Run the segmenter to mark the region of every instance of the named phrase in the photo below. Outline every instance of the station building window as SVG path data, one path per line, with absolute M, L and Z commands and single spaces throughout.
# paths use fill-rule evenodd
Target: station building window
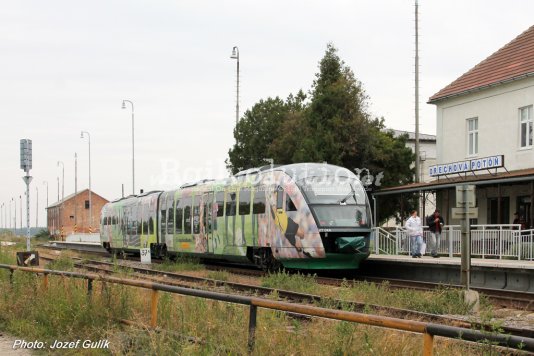
M 467 135 L 468 151 L 468 155 L 471 156 L 478 154 L 478 118 L 469 118 L 471 119 L 467 119 Z
M 520 141 L 521 148 L 532 147 L 533 141 L 533 106 L 531 105 L 529 106 L 523 107 L 519 109 L 520 129 Z

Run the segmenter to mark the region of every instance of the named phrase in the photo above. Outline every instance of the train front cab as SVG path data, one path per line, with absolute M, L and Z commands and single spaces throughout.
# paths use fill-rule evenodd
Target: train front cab
M 369 202 L 365 191 L 360 181 L 355 177 L 330 177 L 320 176 L 297 181 L 298 186 L 305 198 L 318 228 L 325 254 L 324 258 L 286 260 L 282 262 L 285 267 L 290 268 L 313 269 L 357 269 L 362 261 L 368 257 L 370 253 L 369 248 L 372 222 Z

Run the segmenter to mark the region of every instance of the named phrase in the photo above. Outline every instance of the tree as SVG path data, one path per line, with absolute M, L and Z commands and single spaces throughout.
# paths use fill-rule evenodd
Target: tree
M 275 163 L 285 164 L 303 162 L 326 162 L 348 168 L 357 172 L 366 171 L 380 178 L 379 183 L 383 187 L 409 183 L 413 178 L 413 169 L 409 167 L 413 160 L 413 155 L 410 149 L 406 147 L 406 137 L 395 138 L 392 133 L 385 130 L 383 119 L 372 118 L 368 110 L 368 98 L 360 81 L 357 80 L 353 72 L 339 57 L 333 44 L 328 44 L 325 54 L 319 63 L 319 71 L 316 75 L 309 93 L 309 100 L 303 92 L 299 91 L 296 96 L 290 95 L 285 102 L 278 98 L 261 101 L 248 110 L 233 132 L 237 142 L 229 152 L 227 165 L 234 173 L 242 169 L 266 164 L 265 158 L 272 158 Z M 395 215 L 398 210 L 398 204 L 392 203 L 380 208 L 380 219 Z M 376 188 L 377 179 L 370 187 Z

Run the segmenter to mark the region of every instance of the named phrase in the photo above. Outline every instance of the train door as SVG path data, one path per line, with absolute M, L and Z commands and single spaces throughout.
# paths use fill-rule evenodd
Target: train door
M 232 191 L 227 191 L 226 196 L 225 216 L 226 236 L 226 245 L 235 245 L 235 235 L 236 221 L 235 217 L 236 213 L 236 192 Z
M 202 238 L 204 239 L 206 244 L 208 253 L 214 253 L 215 248 L 214 245 L 213 230 L 214 224 L 213 203 L 214 197 L 213 192 L 208 192 L 203 194 L 202 199 L 202 220 L 201 218 L 203 229 L 202 227 L 203 234 Z

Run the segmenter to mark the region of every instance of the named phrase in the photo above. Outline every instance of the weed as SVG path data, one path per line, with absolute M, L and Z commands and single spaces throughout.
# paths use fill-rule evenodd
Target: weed
M 52 261 L 47 264 L 47 268 L 52 270 L 67 271 L 72 271 L 74 268 L 74 264 L 73 259 L 67 256 L 60 256 L 60 257 Z
M 228 281 L 229 279 L 229 273 L 225 271 L 221 271 L 217 270 L 218 271 L 212 271 L 208 272 L 207 277 L 215 280 L 224 281 Z
M 285 290 L 289 290 L 306 293 L 316 293 L 318 290 L 318 284 L 316 280 L 316 275 L 305 275 L 298 273 L 290 273 L 286 271 L 280 271 L 282 272 L 270 273 L 265 277 L 262 278 L 261 285 L 264 287 L 280 289 Z
M 205 267 L 201 264 L 200 264 L 198 259 L 192 257 L 184 256 L 178 256 L 175 261 L 170 260 L 172 259 L 166 258 L 161 264 L 157 264 L 153 266 L 156 269 L 162 271 L 170 272 L 191 271 L 201 270 Z

